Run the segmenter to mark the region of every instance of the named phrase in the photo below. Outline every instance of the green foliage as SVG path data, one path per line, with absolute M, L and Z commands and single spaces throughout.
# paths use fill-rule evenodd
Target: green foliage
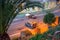
M 55 34 L 54 34 L 57 40 L 59 40 L 60 38 L 60 25 L 59 25 L 53 30 L 55 30 Z
M 17 14 L 18 14 L 19 10 L 17 10 L 18 8 L 18 4 L 16 9 L 16 7 L 17 6 L 13 6 L 16 4 L 16 0 L 13 2 L 11 1 L 13 0 L 2 0 L 1 4 L 0 5 L 0 34 L 1 34 L 5 33 L 8 29 L 13 20 Z M 23 4 L 21 2 L 20 0 L 20 4 Z M 17 0 L 17 1 L 18 1 L 19 0 Z
M 36 4 L 39 4 L 35 6 L 40 6 L 40 7 L 43 7 L 42 4 L 38 2 L 31 2 L 26 0 L 3 0 L 0 2 L 0 34 L 2 34 L 8 31 L 7 31 L 10 25 L 17 14 L 18 14 L 19 10 L 18 8 L 20 8 L 20 11 L 23 10 L 22 7 L 18 5 L 21 5 L 23 2 L 28 2 L 28 4 L 26 4 L 26 7 L 31 7 L 32 6 L 33 7 Z M 34 4 L 34 5 L 30 5 L 30 4 Z M 30 6 L 29 5 L 30 5 Z M 17 9 L 18 9 L 18 10 Z
M 47 39 L 48 40 L 52 39 L 46 36 L 48 35 L 45 33 L 43 34 L 38 34 L 35 36 L 29 39 L 32 40 L 46 40 Z
M 0 2 L 0 34 L 2 34 L 7 31 L 14 18 L 15 18 L 16 15 L 18 14 L 19 10 L 18 8 L 20 8 L 20 11 L 23 10 L 22 7 L 18 5 L 21 5 L 23 2 L 27 2 L 28 4 L 26 4 L 26 7 L 31 7 L 32 6 L 33 7 L 35 4 L 38 4 L 38 6 L 43 7 L 42 4 L 38 2 L 30 2 L 29 0 L 1 0 L 1 2 Z M 34 4 L 34 5 L 30 5 L 30 4 Z M 30 6 L 29 5 L 30 5 Z M 36 6 L 37 6 L 37 5 Z M 18 10 L 17 9 L 18 9 Z
M 60 30 L 60 26 L 57 26 L 57 27 L 53 29 L 54 28 L 49 28 L 49 30 L 43 34 L 38 34 L 31 38 L 29 39 L 32 40 L 52 40 L 53 38 L 54 37 L 56 37 L 57 40 L 60 38 L 60 33 L 55 35 L 55 36 L 54 35 L 56 31 L 60 31 L 59 28 Z
M 60 31 L 60 25 L 58 25 L 55 29 L 55 31 Z
M 60 34 L 59 34 L 55 35 L 55 36 L 57 40 L 60 39 Z
M 29 39 L 32 40 L 40 40 L 41 39 L 43 35 L 41 34 L 37 34 L 33 37 Z
M 49 24 L 53 23 L 54 21 L 55 23 L 55 15 L 54 14 L 49 12 L 50 13 L 47 13 L 44 17 L 43 22 Z

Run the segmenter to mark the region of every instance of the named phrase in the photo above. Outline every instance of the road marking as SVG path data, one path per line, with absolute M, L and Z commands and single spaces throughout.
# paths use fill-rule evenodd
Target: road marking
M 16 33 L 9 36 L 11 37 L 15 36 L 21 33 L 20 32 Z

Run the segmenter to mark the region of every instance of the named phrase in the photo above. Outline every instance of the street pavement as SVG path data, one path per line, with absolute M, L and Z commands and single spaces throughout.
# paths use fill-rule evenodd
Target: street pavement
M 45 14 L 43 13 L 44 14 L 39 13 L 35 13 L 37 14 L 33 14 L 37 16 L 37 19 L 29 19 L 25 17 L 21 18 L 16 17 L 9 28 L 7 32 L 11 38 L 15 37 L 19 37 L 21 32 L 22 31 L 27 30 L 27 26 L 26 28 L 25 24 L 27 21 L 31 21 L 42 22 L 43 20 L 43 18 Z M 55 10 L 53 13 L 57 16 L 60 16 L 60 8 L 59 10 Z

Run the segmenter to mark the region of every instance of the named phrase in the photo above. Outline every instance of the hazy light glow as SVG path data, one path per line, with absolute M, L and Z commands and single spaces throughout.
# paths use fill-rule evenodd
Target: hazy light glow
M 30 16 L 30 14 L 28 13 L 26 14 L 24 15 L 26 16 Z

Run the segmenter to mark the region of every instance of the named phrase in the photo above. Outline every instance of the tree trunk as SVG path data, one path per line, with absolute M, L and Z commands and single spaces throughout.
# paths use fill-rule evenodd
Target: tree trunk
M 2 36 L 0 33 L 0 40 L 10 40 L 10 38 L 8 34 L 6 33 L 5 32 Z

